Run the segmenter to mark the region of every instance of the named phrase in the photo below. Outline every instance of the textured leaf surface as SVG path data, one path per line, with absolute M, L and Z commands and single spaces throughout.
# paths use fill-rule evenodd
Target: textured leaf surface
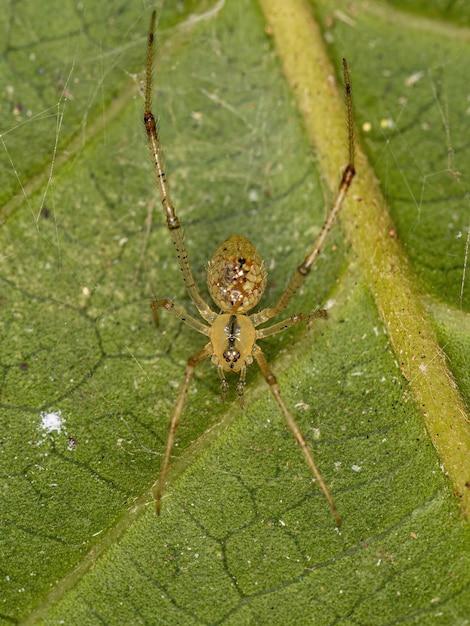
M 331 513 L 254 365 L 249 371 L 245 412 L 232 397 L 221 406 L 217 373 L 210 363 L 202 365 L 189 394 L 160 518 L 155 515 L 152 493 L 166 436 L 167 424 L 186 359 L 203 345 L 203 339 L 167 315 L 155 330 L 149 306 L 153 295 L 172 297 L 191 311 L 162 216 L 143 127 L 140 88 L 150 12 L 115 3 L 14 5 L 3 16 L 1 164 L 0 303 L 1 623 L 131 624 L 332 624 L 466 624 L 470 599 L 469 544 L 465 486 L 470 480 L 465 421 L 448 423 L 448 416 L 466 409 L 469 397 L 468 178 L 468 104 L 465 12 L 402 13 L 396 3 L 321 3 L 310 7 L 323 32 L 322 50 L 340 73 L 341 56 L 346 56 L 352 69 L 359 143 L 379 181 L 410 283 L 410 311 L 388 311 L 370 280 L 378 259 L 366 263 L 354 229 L 365 239 L 382 228 L 379 211 L 368 229 L 357 208 L 371 169 L 359 154 L 357 179 L 341 221 L 289 313 L 329 304 L 329 319 L 264 340 L 263 346 L 343 517 L 341 533 L 335 529 Z M 347 154 L 344 126 L 331 131 L 331 150 L 312 144 L 298 86 L 289 83 L 285 56 L 268 12 L 250 0 L 166 5 L 160 11 L 155 79 L 155 102 L 173 197 L 182 221 L 195 278 L 203 291 L 207 260 L 223 239 L 236 231 L 250 238 L 266 261 L 270 280 L 263 304 L 274 302 L 320 228 Z M 436 333 L 435 355 L 407 354 L 429 389 L 424 409 L 394 331 L 400 319 L 413 345 L 420 345 L 420 328 L 408 322 L 419 305 L 424 326 Z M 442 402 L 448 448 L 439 448 L 427 417 Z M 445 354 L 452 378 L 440 383 L 425 370 Z M 318 107 L 310 112 L 327 126 L 337 113 L 324 105 L 318 84 Z M 283 3 L 295 13 L 298 2 Z M 453 424 L 460 437 L 453 446 Z M 386 262 L 389 249 L 379 244 Z M 297 26 L 284 23 L 288 35 Z

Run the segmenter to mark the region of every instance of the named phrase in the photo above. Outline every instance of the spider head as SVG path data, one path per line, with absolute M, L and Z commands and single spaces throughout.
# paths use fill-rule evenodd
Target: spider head
M 243 314 L 250 310 L 258 303 L 264 292 L 267 281 L 267 275 L 264 263 L 254 246 L 244 237 L 240 235 L 232 235 L 217 249 L 209 263 L 207 277 L 207 281 L 209 292 L 214 302 L 223 312 L 230 313 Z

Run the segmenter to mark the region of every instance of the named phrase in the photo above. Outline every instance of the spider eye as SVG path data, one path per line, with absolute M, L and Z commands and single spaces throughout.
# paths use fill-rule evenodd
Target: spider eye
M 234 349 L 228 349 L 223 352 L 223 357 L 227 363 L 235 363 L 239 360 L 240 356 L 240 352 Z

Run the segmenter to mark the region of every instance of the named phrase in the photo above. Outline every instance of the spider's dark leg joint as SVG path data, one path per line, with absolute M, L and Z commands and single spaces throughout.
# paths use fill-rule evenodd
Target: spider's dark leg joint
M 154 300 L 150 305 L 153 315 L 155 326 L 159 327 L 159 318 L 158 309 L 163 308 L 168 311 L 172 310 L 175 304 L 171 300 L 167 299 L 160 299 L 158 300 Z
M 169 230 L 176 230 L 180 228 L 181 226 L 179 219 L 175 216 L 170 214 L 167 218 L 167 225 Z
M 270 371 L 269 373 L 265 375 L 265 379 L 267 383 L 270 387 L 274 387 L 277 386 L 277 379 L 274 374 Z
M 356 173 L 354 165 L 352 163 L 348 164 L 344 171 L 340 185 L 340 189 L 343 188 L 348 188 L 350 185 Z
M 309 273 L 311 268 L 304 263 L 302 263 L 302 264 L 298 266 L 297 271 L 303 276 L 307 276 Z
M 154 304 L 157 306 L 160 306 L 168 311 L 169 311 L 174 307 L 174 303 L 170 300 L 169 299 L 165 299 L 163 300 L 158 301 Z
M 155 118 L 151 111 L 145 111 L 144 114 L 144 122 L 147 133 L 155 133 L 156 135 L 156 128 L 157 130 Z
M 197 364 L 201 361 L 198 354 L 197 354 L 190 357 L 189 358 L 187 362 L 187 364 L 188 368 L 195 368 Z

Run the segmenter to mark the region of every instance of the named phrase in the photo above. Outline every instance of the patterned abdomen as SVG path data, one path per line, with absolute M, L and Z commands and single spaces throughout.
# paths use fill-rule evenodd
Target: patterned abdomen
M 260 299 L 266 287 L 267 275 L 264 263 L 256 249 L 244 236 L 234 235 L 225 240 L 216 251 L 209 263 L 207 278 L 209 292 L 216 305 L 223 311 L 229 313 L 245 313 L 254 307 Z

